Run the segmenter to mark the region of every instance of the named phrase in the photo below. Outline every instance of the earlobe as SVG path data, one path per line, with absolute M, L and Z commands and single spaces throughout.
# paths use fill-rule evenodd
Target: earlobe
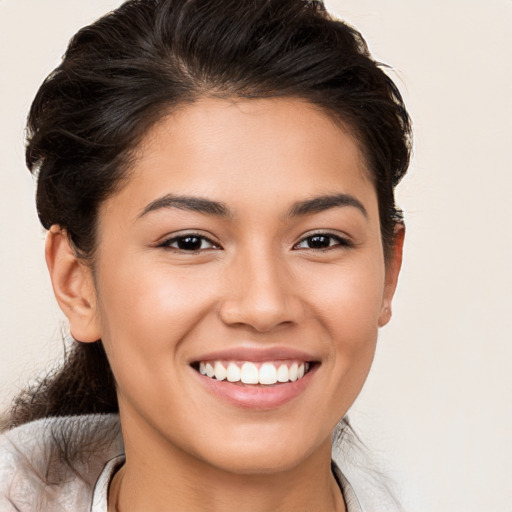
M 403 248 L 405 233 L 405 225 L 400 223 L 396 225 L 395 229 L 394 242 L 388 262 L 386 264 L 386 270 L 384 290 L 381 311 L 378 322 L 378 326 L 382 327 L 390 321 L 392 314 L 392 300 L 395 292 L 402 263 Z
M 47 234 L 45 254 L 55 296 L 61 309 L 69 320 L 71 333 L 76 340 L 83 342 L 94 342 L 101 338 L 98 320 L 96 296 L 91 270 L 86 264 L 77 257 L 71 245 L 66 232 L 57 225 L 53 225 Z

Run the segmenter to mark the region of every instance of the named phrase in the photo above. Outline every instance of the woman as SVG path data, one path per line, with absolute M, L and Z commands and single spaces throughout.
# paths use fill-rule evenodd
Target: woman
M 379 327 L 390 321 L 392 300 L 400 268 L 404 229 L 393 191 L 406 171 L 410 152 L 410 121 L 396 87 L 370 56 L 363 39 L 355 30 L 329 16 L 321 3 L 292 0 L 137 0 L 133 0 L 81 31 L 72 40 L 62 63 L 43 83 L 31 108 L 28 125 L 27 164 L 38 176 L 37 204 L 40 220 L 48 231 L 46 257 L 56 298 L 68 319 L 74 346 L 63 368 L 17 400 L 1 442 L 0 510 L 149 511 L 155 510 L 360 511 L 355 493 L 339 468 L 330 462 L 334 432 L 360 391 L 371 364 Z

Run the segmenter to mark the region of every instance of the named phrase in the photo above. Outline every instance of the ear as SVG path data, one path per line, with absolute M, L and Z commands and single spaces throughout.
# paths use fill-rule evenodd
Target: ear
M 396 288 L 401 267 L 402 261 L 403 248 L 405 233 L 405 225 L 400 223 L 395 226 L 394 242 L 389 259 L 386 263 L 385 281 L 381 312 L 378 322 L 378 326 L 382 327 L 390 321 L 392 314 L 392 301 Z
M 74 339 L 83 342 L 94 342 L 100 339 L 100 333 L 97 310 L 96 294 L 91 270 L 84 262 L 77 257 L 70 243 L 67 233 L 57 225 L 53 225 L 47 234 L 45 255 L 55 296 L 61 309 L 69 320 L 71 333 Z

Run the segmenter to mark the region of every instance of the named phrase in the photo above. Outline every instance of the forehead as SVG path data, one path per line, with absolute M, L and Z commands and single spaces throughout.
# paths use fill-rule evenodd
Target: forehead
M 165 117 L 152 128 L 139 146 L 125 186 L 110 202 L 121 202 L 128 194 L 131 198 L 128 206 L 137 204 L 142 208 L 157 197 L 168 193 L 206 197 L 228 203 L 232 209 L 263 206 L 270 200 L 273 206 L 282 205 L 285 209 L 290 202 L 321 194 L 344 193 L 356 194 L 366 201 L 373 201 L 376 196 L 358 144 L 349 132 L 320 109 L 303 100 L 285 99 L 231 100 L 204 98 Z

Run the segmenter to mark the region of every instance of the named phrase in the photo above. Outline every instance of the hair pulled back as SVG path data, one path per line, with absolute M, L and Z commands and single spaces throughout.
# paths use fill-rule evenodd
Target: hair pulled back
M 295 97 L 305 99 L 326 112 L 351 132 L 360 146 L 377 191 L 383 244 L 386 255 L 392 246 L 394 229 L 401 216 L 395 204 L 394 189 L 407 170 L 410 154 L 410 121 L 399 92 L 392 81 L 372 58 L 363 37 L 348 25 L 331 17 L 320 1 L 292 0 L 131 0 L 79 32 L 72 38 L 61 64 L 45 79 L 34 100 L 28 118 L 26 159 L 28 168 L 38 176 L 37 199 L 38 215 L 45 229 L 57 224 L 66 231 L 78 255 L 93 265 L 97 217 L 100 204 L 118 189 L 127 177 L 136 148 L 155 122 L 179 107 L 203 97 L 244 98 Z M 117 410 L 114 380 L 100 341 L 95 344 L 75 344 L 62 368 L 42 382 L 38 388 L 20 396 L 10 418 L 13 425 L 41 417 Z

